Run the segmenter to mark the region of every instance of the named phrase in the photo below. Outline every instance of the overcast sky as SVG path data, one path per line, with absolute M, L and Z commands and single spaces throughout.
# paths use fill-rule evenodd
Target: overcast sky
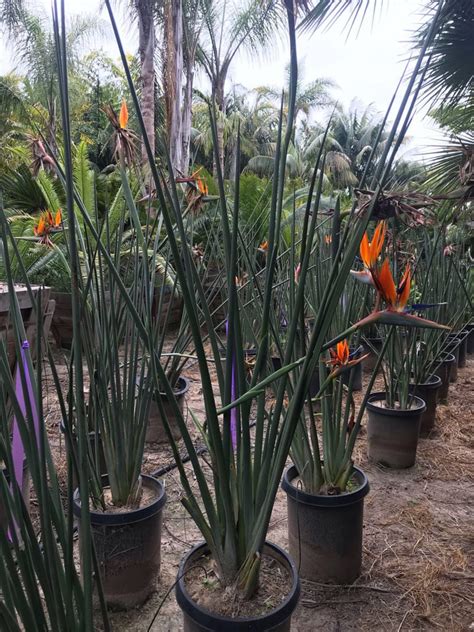
M 355 96 L 364 104 L 374 103 L 378 110 L 385 111 L 399 79 L 410 51 L 409 36 L 421 20 L 420 8 L 423 0 L 387 0 L 383 5 L 372 28 L 368 27 L 356 37 L 351 35 L 348 42 L 337 26 L 328 32 L 299 35 L 298 48 L 304 74 L 304 80 L 308 82 L 318 77 L 328 77 L 334 80 L 339 86 L 333 95 L 347 106 Z M 258 57 L 242 53 L 235 61 L 231 69 L 230 81 L 252 88 L 262 85 L 282 87 L 285 79 L 285 67 L 289 58 L 284 42 L 277 42 L 264 54 Z M 421 107 L 416 114 L 409 133 L 411 140 L 404 152 L 414 157 L 423 147 L 440 138 L 434 125 L 426 116 L 426 109 Z M 100 0 L 66 0 L 67 11 L 71 13 L 93 13 L 98 11 Z M 121 16 L 119 21 L 127 50 L 132 54 L 136 48 L 136 33 L 128 20 Z M 9 54 L 7 45 L 4 41 L 0 50 L 0 73 L 4 74 L 15 67 L 15 63 Z M 95 48 L 104 48 L 111 56 L 117 57 L 117 50 L 112 36 L 95 43 Z M 49 12 L 50 0 L 36 0 L 36 4 Z

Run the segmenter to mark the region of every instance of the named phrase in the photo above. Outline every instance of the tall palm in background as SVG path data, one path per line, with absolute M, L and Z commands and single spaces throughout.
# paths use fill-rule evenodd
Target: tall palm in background
M 137 20 L 138 32 L 138 50 L 140 62 L 140 104 L 146 133 L 153 153 L 155 152 L 155 74 L 154 62 L 156 45 L 155 26 L 155 20 L 157 8 L 157 0 L 133 0 L 133 8 Z M 142 145 L 142 160 L 145 165 L 147 158 L 143 143 Z
M 382 123 L 381 117 L 372 105 L 364 106 L 358 100 L 353 100 L 347 110 L 341 107 L 333 115 L 329 133 L 326 138 L 327 158 L 326 166 L 330 177 L 336 188 L 340 189 L 357 185 L 365 169 L 380 131 L 381 137 L 377 147 L 378 155 L 382 153 L 387 134 L 381 129 Z M 306 130 L 306 158 L 313 160 L 323 142 L 325 125 L 316 125 Z
M 425 97 L 434 107 L 431 114 L 447 135 L 447 139 L 432 151 L 429 162 L 430 172 L 429 185 L 438 196 L 446 199 L 445 210 L 451 212 L 453 201 L 459 203 L 453 209 L 472 215 L 472 200 L 474 200 L 474 124 L 474 3 L 469 0 L 447 0 L 441 12 L 439 34 L 428 52 L 432 57 L 425 81 Z M 438 6 L 435 0 L 427 0 L 427 11 L 432 14 Z M 423 28 L 418 37 L 423 37 Z
M 15 13 L 15 21 L 9 23 L 9 44 L 23 76 L 6 76 L 0 83 L 0 96 L 3 106 L 2 114 L 3 126 L 16 127 L 16 131 L 23 134 L 23 138 L 28 136 L 34 151 L 44 151 L 39 147 L 34 145 L 42 142 L 38 134 L 43 135 L 51 147 L 55 148 L 58 130 L 56 105 L 58 97 L 58 72 L 55 45 L 49 17 L 46 13 L 33 14 L 23 4 Z M 76 109 L 85 99 L 85 78 L 81 70 L 84 43 L 92 36 L 101 32 L 102 24 L 90 15 L 71 16 L 67 24 L 68 70 L 70 74 L 71 102 Z M 4 144 L 10 141 L 8 136 L 3 136 L 0 142 Z
M 11 30 L 17 23 L 24 9 L 24 0 L 0 0 L 0 26 L 9 30 Z
M 200 44 L 197 53 L 197 59 L 204 69 L 210 81 L 212 94 L 217 110 L 221 113 L 225 112 L 226 88 L 226 83 L 231 65 L 239 51 L 243 48 L 255 55 L 275 37 L 280 25 L 280 7 L 274 2 L 267 0 L 203 0 L 204 22 L 204 27 Z M 217 133 L 217 145 L 220 158 L 220 166 L 222 173 L 224 169 L 223 147 L 224 143 L 224 130 L 222 118 L 218 116 Z M 214 164 L 214 173 L 217 165 Z

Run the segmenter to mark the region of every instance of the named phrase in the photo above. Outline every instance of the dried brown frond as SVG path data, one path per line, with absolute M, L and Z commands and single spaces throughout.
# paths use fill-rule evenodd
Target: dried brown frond
M 113 134 L 111 138 L 111 142 L 114 148 L 114 156 L 118 161 L 123 160 L 125 165 L 132 165 L 137 154 L 137 135 L 131 130 L 122 126 L 121 118 L 114 110 L 111 105 L 107 104 L 102 107 L 103 112 L 104 112 L 113 128 Z
M 435 215 L 432 208 L 436 205 L 435 199 L 422 193 L 414 192 L 397 192 L 383 191 L 379 195 L 375 203 L 372 217 L 375 219 L 388 219 L 394 217 L 398 218 L 409 226 L 420 224 L 432 224 L 435 220 Z M 364 213 L 370 205 L 376 192 L 368 190 L 355 189 L 355 193 L 358 199 L 358 213 Z

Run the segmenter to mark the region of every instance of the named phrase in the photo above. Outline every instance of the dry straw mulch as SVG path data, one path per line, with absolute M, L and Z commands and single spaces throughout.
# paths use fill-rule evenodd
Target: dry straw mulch
M 409 470 L 394 472 L 367 462 L 365 430 L 361 433 L 356 451 L 356 461 L 367 473 L 372 488 L 365 504 L 363 573 L 352 586 L 332 586 L 303 582 L 301 602 L 293 618 L 292 632 L 320 630 L 338 632 L 438 630 L 444 632 L 460 632 L 474 629 L 474 462 L 472 425 L 474 412 L 474 357 L 470 356 L 467 367 L 459 371 L 458 383 L 451 385 L 448 406 L 439 406 L 436 428 L 429 438 L 420 440 L 417 465 Z M 162 538 L 162 572 L 156 586 L 156 593 L 141 607 L 134 611 L 110 615 L 113 629 L 122 632 L 144 632 L 164 598 L 161 609 L 152 628 L 153 632 L 177 632 L 182 630 L 182 619 L 172 591 L 165 599 L 175 580 L 179 560 L 190 547 L 202 539 L 180 503 L 181 488 L 177 470 L 172 470 L 164 476 L 168 496 Z M 48 411 L 48 429 L 55 459 L 60 475 L 64 476 L 64 443 L 60 437 L 57 401 L 46 392 L 44 405 Z M 286 497 L 279 491 L 270 527 L 269 540 L 287 547 Z M 187 403 L 199 417 L 203 417 L 203 405 L 197 368 L 192 366 L 184 371 L 192 383 Z M 146 451 L 144 470 L 150 472 L 172 461 L 169 448 L 157 447 Z

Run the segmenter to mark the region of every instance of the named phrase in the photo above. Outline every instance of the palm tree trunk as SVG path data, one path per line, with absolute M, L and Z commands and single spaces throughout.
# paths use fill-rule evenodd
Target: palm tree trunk
M 165 44 L 164 59 L 164 91 L 166 107 L 167 128 L 170 158 L 173 168 L 182 171 L 183 167 L 182 118 L 181 113 L 183 74 L 183 15 L 182 0 L 166 0 L 164 10 L 164 40 Z
M 219 157 L 219 161 L 222 175 L 225 176 L 224 171 L 225 166 L 224 157 L 225 150 L 224 147 L 224 130 L 225 100 L 225 87 L 226 73 L 221 73 L 216 80 L 214 88 L 214 93 L 216 105 L 217 115 L 216 128 L 217 126 L 217 148 Z M 215 177 L 217 174 L 217 170 L 216 157 L 214 154 L 213 167 L 213 173 Z
M 184 89 L 184 97 L 182 113 L 182 171 L 186 176 L 188 173 L 190 158 L 190 145 L 192 121 L 192 104 L 195 60 L 194 56 L 191 58 L 186 58 L 186 81 Z
M 153 153 L 155 153 L 155 80 L 154 63 L 155 41 L 153 0 L 135 0 L 138 18 L 139 38 L 139 51 L 141 67 L 141 107 L 145 130 Z M 147 156 L 144 145 L 142 142 L 142 161 L 144 165 L 147 161 Z

